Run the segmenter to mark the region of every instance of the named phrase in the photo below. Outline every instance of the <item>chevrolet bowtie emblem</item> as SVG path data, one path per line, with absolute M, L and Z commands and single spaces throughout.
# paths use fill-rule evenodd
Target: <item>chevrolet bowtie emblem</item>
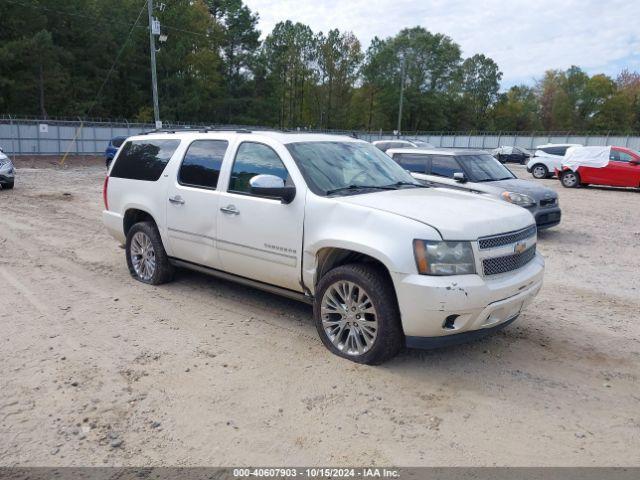
M 515 244 L 514 248 L 514 252 L 518 254 L 519 254 L 525 251 L 526 249 L 526 243 L 524 242 L 519 242 Z

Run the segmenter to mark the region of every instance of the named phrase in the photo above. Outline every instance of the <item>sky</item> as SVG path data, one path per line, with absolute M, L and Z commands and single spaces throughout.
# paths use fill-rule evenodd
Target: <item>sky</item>
M 503 73 L 502 90 L 521 83 L 532 85 L 549 69 L 564 69 L 577 64 L 590 74 L 603 73 L 616 77 L 622 69 L 640 70 L 640 0 L 515 0 L 511 1 L 487 0 L 245 0 L 246 4 L 260 16 L 259 27 L 264 38 L 277 22 L 289 19 L 307 24 L 315 31 L 327 31 L 333 28 L 353 32 L 360 40 L 365 51 L 373 37 L 385 38 L 393 36 L 403 28 L 419 25 L 430 31 L 447 35 L 460 45 L 465 58 L 480 52 L 494 59 Z

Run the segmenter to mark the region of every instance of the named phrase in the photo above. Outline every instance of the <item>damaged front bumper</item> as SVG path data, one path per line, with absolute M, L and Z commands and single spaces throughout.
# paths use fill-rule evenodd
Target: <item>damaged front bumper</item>
M 544 260 L 538 253 L 533 260 L 518 270 L 493 276 L 468 275 L 440 277 L 412 274 L 408 275 L 392 274 L 400 308 L 403 328 L 408 347 L 432 348 L 466 341 L 491 332 L 503 327 L 515 320 L 525 306 L 537 295 L 542 285 L 544 269 Z

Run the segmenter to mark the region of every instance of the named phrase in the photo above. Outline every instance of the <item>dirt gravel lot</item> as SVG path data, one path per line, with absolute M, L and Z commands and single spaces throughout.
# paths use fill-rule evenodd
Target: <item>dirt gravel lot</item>
M 317 338 L 309 306 L 194 273 L 181 271 L 173 283 L 159 287 L 143 286 L 128 275 L 123 250 L 106 234 L 101 222 L 102 159 L 87 162 L 71 161 L 64 170 L 51 161 L 19 161 L 16 188 L 0 194 L 0 465 L 438 465 L 516 465 L 640 465 L 640 192 L 609 189 L 563 190 L 555 179 L 543 182 L 559 191 L 564 215 L 562 225 L 539 235 L 539 249 L 547 260 L 547 274 L 542 292 L 516 323 L 497 335 L 471 344 L 433 351 L 407 351 L 380 368 L 357 365 L 331 355 Z M 530 178 L 519 166 L 518 174 Z

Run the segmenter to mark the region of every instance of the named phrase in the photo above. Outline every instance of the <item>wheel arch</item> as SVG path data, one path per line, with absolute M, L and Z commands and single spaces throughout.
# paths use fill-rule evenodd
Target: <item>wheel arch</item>
M 135 207 L 131 207 L 126 210 L 123 217 L 123 231 L 126 238 L 128 233 L 132 226 L 139 222 L 146 221 L 152 221 L 158 228 L 158 224 L 152 214 L 145 210 Z
M 322 247 L 316 254 L 316 271 L 314 279 L 314 287 L 327 272 L 339 266 L 354 263 L 369 263 L 379 266 L 386 274 L 391 281 L 390 271 L 383 261 L 370 253 L 364 253 L 360 251 L 349 248 L 337 247 Z

